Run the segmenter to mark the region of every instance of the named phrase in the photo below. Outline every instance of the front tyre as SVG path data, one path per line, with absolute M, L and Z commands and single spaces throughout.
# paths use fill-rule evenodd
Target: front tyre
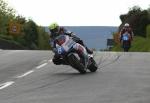
M 74 54 L 72 54 L 68 57 L 70 65 L 82 74 L 85 74 L 86 72 L 85 67 L 78 59 Z

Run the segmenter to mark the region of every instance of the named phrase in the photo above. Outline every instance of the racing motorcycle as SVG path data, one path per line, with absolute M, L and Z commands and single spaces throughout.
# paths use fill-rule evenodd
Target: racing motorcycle
M 130 39 L 130 34 L 126 32 L 126 34 L 125 32 L 122 36 L 122 46 L 124 50 L 124 52 L 128 52 L 131 46 L 131 40 L 130 42 L 131 37 Z
M 93 55 L 88 54 L 85 48 L 85 46 L 84 48 L 81 44 L 74 42 L 76 41 L 73 41 L 72 37 L 71 37 L 67 35 L 58 35 L 60 36 L 56 37 L 55 41 L 56 45 L 56 52 L 60 55 L 61 59 L 63 59 L 67 64 L 71 66 L 82 74 L 85 74 L 87 71 L 88 70 L 92 72 L 96 72 L 96 71 L 98 68 L 98 66 L 93 57 Z

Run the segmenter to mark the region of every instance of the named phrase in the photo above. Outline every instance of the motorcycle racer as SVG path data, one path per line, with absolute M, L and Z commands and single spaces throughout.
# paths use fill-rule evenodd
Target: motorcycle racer
M 74 33 L 67 30 L 63 27 L 61 27 L 56 23 L 52 23 L 49 27 L 50 33 L 51 31 L 50 39 L 50 43 L 53 50 L 55 54 L 52 60 L 53 60 L 53 63 L 57 65 L 64 64 L 66 64 L 64 60 L 61 58 L 60 59 L 60 55 L 55 52 L 56 47 L 55 38 L 60 35 L 67 35 L 71 37 L 72 37 L 72 38 L 75 42 L 80 44 L 85 47 L 86 50 L 89 54 L 93 54 L 93 50 L 92 52 L 88 47 L 87 49 L 87 45 L 86 47 L 85 45 L 81 39 L 74 34 Z

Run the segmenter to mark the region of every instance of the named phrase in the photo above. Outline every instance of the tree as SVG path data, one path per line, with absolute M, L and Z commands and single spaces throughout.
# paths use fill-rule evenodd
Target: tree
M 15 14 L 15 10 L 13 8 L 9 7 L 7 2 L 3 0 L 0 0 L 0 38 L 6 39 L 11 41 L 16 42 L 22 45 L 26 48 L 31 49 L 48 49 L 51 47 L 48 45 L 48 41 L 49 37 L 43 28 L 36 25 L 36 23 L 32 20 L 31 19 L 27 20 L 26 19 L 26 18 L 20 15 L 16 16 Z M 9 31 L 9 24 L 10 24 L 13 23 L 19 24 L 21 25 L 21 29 L 19 34 L 17 35 L 10 35 L 11 33 Z
M 3 33 L 3 35 L 7 34 L 7 32 L 9 20 L 15 18 L 15 10 L 8 6 L 8 5 L 5 1 L 1 0 L 0 1 L 0 34 L 2 35 Z
M 49 40 L 50 38 L 48 33 L 44 31 L 46 30 L 42 27 L 38 27 L 38 45 L 39 49 L 43 49 L 42 50 L 44 49 L 48 50 L 46 49 L 51 49 L 50 45 L 49 44 Z
M 38 35 L 37 26 L 35 22 L 31 20 L 30 20 L 25 24 L 24 29 L 25 34 L 24 39 L 26 40 L 27 44 L 27 45 L 30 49 L 34 49 L 37 48 L 38 43 L 37 39 L 38 41 Z

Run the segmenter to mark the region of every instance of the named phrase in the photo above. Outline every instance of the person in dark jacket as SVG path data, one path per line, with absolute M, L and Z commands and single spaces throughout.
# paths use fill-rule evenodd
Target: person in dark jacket
M 120 42 L 122 41 L 123 34 L 127 32 L 129 35 L 130 41 L 134 40 L 133 39 L 133 35 L 134 36 L 133 32 L 129 24 L 127 23 L 125 23 L 125 24 L 122 29 L 121 29 L 119 34 Z
M 131 41 L 133 41 L 133 37 L 134 35 L 132 30 L 129 24 L 127 23 L 126 22 L 121 30 L 120 29 L 119 36 L 120 42 L 123 46 L 123 36 L 124 34 L 128 34 L 129 42 L 129 47 L 131 47 Z

